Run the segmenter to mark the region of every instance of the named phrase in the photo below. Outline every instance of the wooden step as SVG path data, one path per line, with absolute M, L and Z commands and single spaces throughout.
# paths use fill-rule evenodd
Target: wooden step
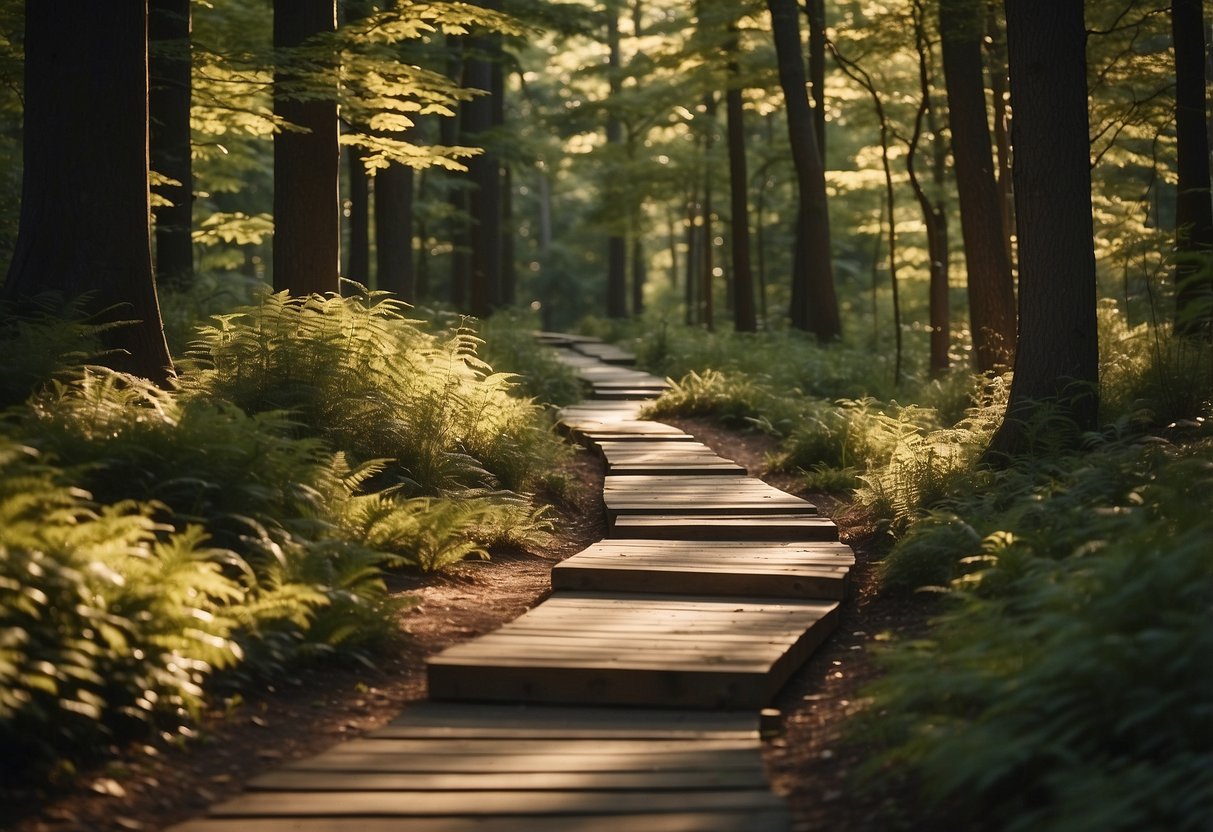
M 622 514 L 615 518 L 611 526 L 610 537 L 616 539 L 639 539 L 713 541 L 837 541 L 838 527 L 829 519 L 813 514 L 760 515 L 730 514 L 700 515 L 681 513 L 677 514 Z
M 618 832 L 622 829 L 642 830 L 646 832 L 787 832 L 791 827 L 790 815 L 785 807 L 771 808 L 714 809 L 707 810 L 688 804 L 682 811 L 661 813 L 635 812 L 615 812 L 596 816 L 576 813 L 576 807 L 557 808 L 548 814 L 520 814 L 498 817 L 487 817 L 475 813 L 451 816 L 391 817 L 343 817 L 328 815 L 317 817 L 248 817 L 207 819 L 189 822 L 172 828 L 172 832 Z
M 840 543 L 769 543 L 669 540 L 614 540 L 600 542 L 556 565 L 552 572 L 552 589 L 621 592 L 684 593 L 690 595 L 739 595 L 755 597 L 841 599 L 845 597 L 848 575 L 855 562 L 853 549 Z
M 432 699 L 468 701 L 515 701 L 695 708 L 761 708 L 832 629 L 838 603 L 823 601 L 589 593 L 556 593 L 542 604 L 491 634 L 448 649 L 428 661 L 429 694 Z
M 608 474 L 627 475 L 715 475 L 722 474 L 745 475 L 745 469 L 731 460 L 723 458 L 701 443 L 682 440 L 660 440 L 622 442 L 602 440 L 594 443 L 606 464 Z
M 815 506 L 807 501 L 777 489 L 757 479 L 741 476 L 614 476 L 607 475 L 604 486 L 604 501 L 609 521 L 613 522 L 621 516 L 641 514 L 672 515 L 705 515 L 722 516 L 803 515 L 815 513 Z

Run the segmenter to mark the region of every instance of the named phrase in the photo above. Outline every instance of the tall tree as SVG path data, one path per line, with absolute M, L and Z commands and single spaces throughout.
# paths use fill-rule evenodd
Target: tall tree
M 120 351 L 106 359 L 115 367 L 163 383 L 172 371 L 158 306 L 150 249 L 148 171 L 148 55 L 146 3 L 77 3 L 67 12 L 58 4 L 31 2 L 25 5 L 24 165 L 19 231 L 3 293 L 15 301 L 52 291 L 72 299 L 88 292 L 91 307 L 102 321 L 136 321 L 108 332 L 109 346 Z
M 985 23 L 984 0 L 940 0 L 939 20 L 946 85 L 966 263 L 971 332 L 977 369 L 983 372 L 1011 366 L 1015 335 L 1015 300 L 1011 269 L 1002 235 L 1002 217 L 994 171 L 988 123 L 981 49 Z
M 502 261 L 502 198 L 500 156 L 490 147 L 485 147 L 484 152 L 467 160 L 468 180 L 472 186 L 469 201 L 471 223 L 470 236 L 470 268 L 467 309 L 474 316 L 485 318 L 501 305 Z M 484 145 L 486 136 L 493 126 L 494 103 L 493 64 L 502 58 L 501 35 L 485 32 L 469 39 L 464 65 L 464 85 L 484 93 L 466 102 L 462 108 L 463 144 Z M 500 0 L 482 0 L 478 5 L 491 10 L 500 10 Z
M 821 341 L 835 340 L 842 333 L 834 282 L 828 208 L 826 198 L 823 160 L 817 142 L 812 112 L 805 91 L 805 76 L 796 0 L 768 0 L 781 86 L 784 94 L 788 129 L 796 175 L 799 201 L 795 265 L 792 278 L 792 299 L 791 318 L 793 326 L 813 332 Z
M 1098 351 L 1083 0 L 1006 0 L 1010 92 L 1014 118 L 1012 124 L 1013 171 L 1020 259 L 1019 328 L 1013 381 L 1006 419 L 992 441 L 989 456 L 996 459 L 1034 449 L 1045 443 L 1075 443 L 1081 432 L 1095 427 L 1098 414 Z M 1072 432 L 1058 431 L 1057 420 L 1051 420 L 1049 437 L 1036 436 L 1028 427 L 1044 406 L 1067 418 Z
M 344 276 L 364 285 L 369 285 L 370 279 L 370 178 L 365 169 L 362 152 L 356 147 L 346 148 L 349 211 L 347 264 Z
M 339 196 L 339 158 L 336 89 L 316 89 L 316 80 L 300 67 L 301 47 L 319 48 L 315 38 L 336 30 L 336 0 L 274 0 L 273 39 L 278 58 L 274 76 L 274 113 L 294 127 L 275 134 L 274 142 L 274 199 L 273 288 L 297 295 L 338 291 L 340 225 Z
M 912 13 L 918 62 L 920 99 L 912 135 L 907 142 L 908 150 L 906 161 L 907 172 L 927 230 L 929 269 L 929 319 L 930 329 L 929 368 L 934 377 L 949 369 L 950 328 L 948 214 L 941 196 L 945 179 L 946 155 L 940 134 L 934 127 L 934 108 L 931 91 L 931 52 L 926 30 L 926 18 L 923 0 L 914 0 Z M 932 164 L 934 195 L 929 194 L 918 173 L 917 152 L 926 125 L 928 125 L 934 151 Z
M 377 288 L 396 293 L 407 302 L 415 302 L 417 295 L 417 276 L 413 257 L 414 193 L 415 172 L 407 166 L 393 162 L 375 176 L 374 210 L 376 250 L 376 272 Z
M 150 0 L 148 8 L 149 70 L 149 146 L 151 167 L 154 172 L 171 180 L 153 185 L 153 192 L 164 201 L 154 207 L 155 227 L 155 260 L 156 274 L 163 285 L 186 287 L 192 282 L 194 267 L 192 237 L 192 173 L 190 119 L 191 95 L 191 17 L 189 0 Z
M 813 111 L 819 152 L 824 159 L 826 151 L 825 112 L 825 93 L 824 88 L 827 42 L 824 0 L 805 0 L 804 9 L 809 28 L 808 39 L 808 73 L 814 105 Z
M 626 238 L 617 231 L 611 231 L 607 239 L 607 316 L 611 318 L 623 318 L 627 316 L 626 254 Z M 612 99 L 617 99 L 622 89 L 622 65 L 619 20 L 621 10 L 613 3 L 607 6 L 605 13 L 606 32 L 608 51 L 608 82 Z M 620 147 L 624 144 L 623 122 L 613 107 L 607 114 L 606 139 L 609 146 Z
M 1210 198 L 1210 170 L 1206 91 L 1204 68 L 1205 48 L 1202 0 L 1172 0 L 1171 12 L 1176 84 L 1175 118 L 1178 159 L 1178 189 L 1176 215 L 1178 260 L 1175 271 L 1176 291 L 1176 331 L 1182 334 L 1213 336 L 1213 237 L 1213 205 Z
M 736 331 L 753 332 L 757 329 L 750 252 L 748 185 L 744 115 L 741 73 L 737 55 L 740 38 L 736 20 L 729 22 L 727 44 L 729 85 L 726 94 L 726 112 L 730 179 L 731 247 L 733 274 L 733 299 L 734 327 Z

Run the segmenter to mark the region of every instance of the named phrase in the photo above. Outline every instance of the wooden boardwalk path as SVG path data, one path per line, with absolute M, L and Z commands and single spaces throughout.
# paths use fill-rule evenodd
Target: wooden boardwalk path
M 573 336 L 539 334 L 584 380 L 592 400 L 562 410 L 561 426 L 603 456 L 607 469 L 603 495 L 610 523 L 609 537 L 554 567 L 551 596 L 518 619 L 478 639 L 449 648 L 428 661 L 429 701 L 407 709 L 386 727 L 250 781 L 243 795 L 211 808 L 209 816 L 174 827 L 177 832 L 408 832 L 554 832 L 558 830 L 664 832 L 761 832 L 790 829 L 791 819 L 782 800 L 770 792 L 761 760 L 760 711 L 832 630 L 854 558 L 850 548 L 837 542 L 837 529 L 808 502 L 766 485 L 679 429 L 637 417 L 645 400 L 660 394 L 667 382 L 631 368 L 632 357 L 612 345 Z

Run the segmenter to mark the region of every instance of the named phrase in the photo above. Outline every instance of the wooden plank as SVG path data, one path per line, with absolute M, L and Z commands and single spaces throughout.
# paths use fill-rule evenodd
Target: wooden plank
M 292 770 L 383 773 L 538 773 L 554 771 L 588 772 L 662 770 L 702 771 L 749 770 L 761 766 L 761 754 L 757 746 L 751 749 L 711 752 L 688 751 L 609 756 L 549 754 L 509 754 L 462 756 L 420 756 L 414 753 L 401 754 L 346 751 L 342 745 L 332 750 L 308 759 L 288 764 L 283 768 Z
M 758 717 L 750 711 L 726 711 L 711 713 L 685 711 L 527 705 L 458 704 L 423 701 L 409 705 L 386 726 L 368 735 L 372 737 L 405 738 L 465 737 L 469 738 L 666 739 L 755 739 L 758 735 Z
M 785 656 L 804 640 L 818 642 L 833 625 L 836 602 L 720 598 L 688 599 L 677 596 L 614 596 L 582 593 L 555 595 L 511 624 L 474 642 L 450 648 L 427 662 L 432 699 L 607 703 L 700 708 L 725 707 L 762 707 L 784 682 L 772 669 L 786 667 Z
M 841 599 L 845 596 L 849 572 L 854 563 L 854 551 L 840 543 L 793 547 L 758 543 L 705 543 L 686 541 L 604 541 L 554 566 L 552 573 L 552 588 L 559 590 L 677 593 L 712 595 L 748 595 L 770 597 Z
M 256 777 L 245 786 L 249 791 L 415 791 L 438 792 L 523 791 L 564 791 L 587 790 L 608 792 L 627 791 L 680 791 L 694 789 L 765 789 L 769 786 L 762 768 L 757 765 L 749 769 L 714 771 L 651 770 L 595 772 L 591 773 L 567 771 L 498 773 L 392 773 L 280 770 Z
M 215 818 L 190 821 L 172 828 L 172 832 L 620 832 L 623 828 L 642 832 L 787 832 L 792 826 L 787 808 L 758 809 L 698 811 L 694 806 L 683 812 L 657 814 L 633 813 L 598 816 L 575 815 L 558 811 L 548 815 L 529 814 L 497 818 L 475 817 L 376 818 L 372 817 L 348 818 Z
M 637 793 L 489 791 L 477 792 L 474 799 L 459 793 L 406 791 L 398 792 L 350 792 L 290 793 L 288 799 L 277 793 L 256 792 L 243 795 L 211 808 L 213 817 L 390 817 L 475 816 L 496 817 L 557 812 L 567 815 L 613 815 L 637 813 L 659 813 L 688 811 L 741 811 L 778 809 L 783 803 L 766 789 Z
M 556 756 L 619 756 L 634 757 L 638 755 L 689 752 L 708 754 L 719 751 L 734 751 L 755 748 L 757 741 L 752 738 L 722 739 L 624 739 L 610 738 L 575 740 L 564 738 L 520 738 L 508 740 L 480 738 L 453 738 L 423 739 L 374 736 L 347 740 L 339 746 L 343 753 L 433 756 L 510 756 L 542 754 Z
M 837 541 L 838 528 L 831 520 L 811 514 L 762 515 L 752 514 L 632 514 L 622 513 L 612 521 L 610 536 L 617 539 L 676 540 L 701 541 Z

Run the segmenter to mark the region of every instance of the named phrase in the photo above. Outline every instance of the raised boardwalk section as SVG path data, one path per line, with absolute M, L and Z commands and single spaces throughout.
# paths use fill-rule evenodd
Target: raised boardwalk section
M 837 528 L 810 503 L 746 476 L 744 469 L 677 428 L 638 418 L 645 400 L 659 395 L 668 382 L 633 368 L 631 354 L 595 339 L 540 333 L 585 383 L 590 400 L 561 411 L 561 428 L 603 456 L 607 470 L 603 496 L 610 524 L 609 537 L 554 567 L 550 597 L 497 631 L 445 650 L 427 662 L 430 701 L 407 709 L 389 726 L 251 781 L 244 795 L 212 808 L 210 816 L 175 828 L 180 832 L 409 832 L 519 831 L 761 832 L 790 829 L 788 809 L 768 787 L 762 763 L 759 712 L 832 630 L 854 560 L 851 549 L 837 542 Z

